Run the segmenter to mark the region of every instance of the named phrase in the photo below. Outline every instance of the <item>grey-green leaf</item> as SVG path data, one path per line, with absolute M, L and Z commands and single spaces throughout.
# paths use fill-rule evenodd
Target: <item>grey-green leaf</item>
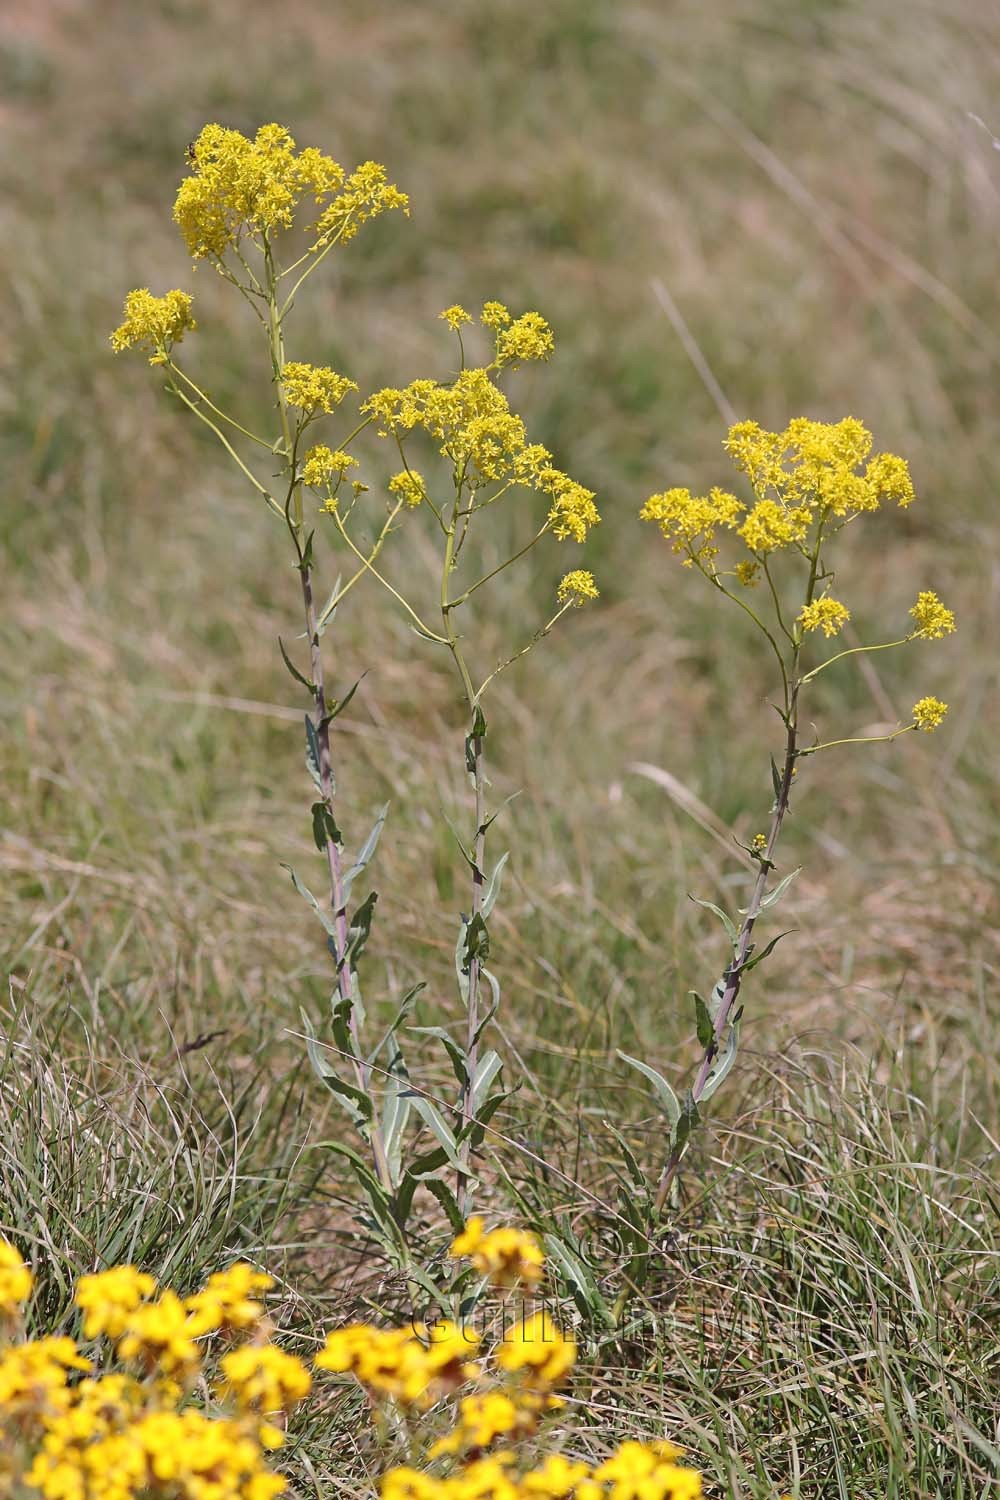
M 360 849 L 353 863 L 344 874 L 342 884 L 342 902 L 346 906 L 350 898 L 351 889 L 356 878 L 365 870 L 376 850 L 390 805 L 386 803 L 381 809 L 371 830 Z
M 498 860 L 488 880 L 482 897 L 481 910 L 483 918 L 488 920 L 494 908 L 500 892 L 503 871 L 509 856 L 509 851 L 505 851 Z
M 694 1000 L 697 1035 L 699 1046 L 706 1050 L 715 1044 L 715 1034 L 713 1020 L 708 1007 L 701 995 L 692 990 L 692 995 Z
M 648 1064 L 617 1049 L 617 1055 L 640 1072 L 651 1082 L 666 1113 L 672 1130 L 676 1128 L 681 1116 L 681 1105 L 674 1090 L 664 1077 Z
M 711 1098 L 725 1080 L 735 1063 L 740 1039 L 740 1022 L 738 1018 L 731 1024 L 725 1048 L 720 1054 L 703 1088 L 700 1102 L 704 1102 Z
M 738 939 L 737 929 L 728 915 L 715 903 L 695 897 L 689 893 L 689 898 L 701 907 L 714 913 L 722 922 L 734 948 Z

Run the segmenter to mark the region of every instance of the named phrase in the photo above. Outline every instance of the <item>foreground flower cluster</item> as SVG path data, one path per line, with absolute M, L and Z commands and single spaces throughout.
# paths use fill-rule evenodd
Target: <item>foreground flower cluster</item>
M 240 1262 L 210 1278 L 202 1290 L 184 1299 L 132 1266 L 120 1266 L 79 1279 L 74 1302 L 82 1315 L 82 1340 L 59 1336 L 24 1339 L 23 1308 L 32 1291 L 32 1276 L 15 1247 L 0 1239 L 0 1491 L 53 1500 L 272 1500 L 286 1489 L 286 1480 L 269 1466 L 269 1455 L 282 1448 L 288 1415 L 311 1392 L 312 1374 L 303 1362 L 272 1344 L 262 1296 L 273 1286 L 271 1278 Z M 668 1442 L 625 1442 L 605 1461 L 593 1466 L 552 1451 L 533 1464 L 523 1457 L 522 1440 L 537 1436 L 544 1416 L 564 1405 L 556 1392 L 574 1367 L 576 1348 L 545 1311 L 521 1312 L 504 1331 L 488 1374 L 479 1335 L 450 1321 L 392 1329 L 354 1324 L 330 1333 L 313 1366 L 360 1382 L 377 1412 L 391 1404 L 394 1430 L 407 1429 L 422 1462 L 388 1469 L 381 1482 L 381 1500 L 632 1500 L 694 1500 L 702 1494 L 700 1474 L 678 1462 L 682 1451 Z M 533 1236 L 509 1228 L 485 1232 L 481 1219 L 473 1219 L 451 1249 L 496 1287 L 535 1286 L 543 1271 L 542 1253 Z
M 63 1335 L 24 1340 L 22 1308 L 32 1290 L 32 1277 L 15 1248 L 0 1239 L 0 1493 L 20 1492 L 56 1500 L 271 1500 L 285 1489 L 285 1480 L 270 1469 L 266 1456 L 283 1445 L 286 1415 L 310 1391 L 311 1375 L 302 1362 L 273 1345 L 261 1295 L 273 1286 L 271 1278 L 240 1262 L 210 1278 L 202 1291 L 183 1299 L 129 1265 L 79 1278 L 75 1300 L 82 1316 L 82 1342 Z

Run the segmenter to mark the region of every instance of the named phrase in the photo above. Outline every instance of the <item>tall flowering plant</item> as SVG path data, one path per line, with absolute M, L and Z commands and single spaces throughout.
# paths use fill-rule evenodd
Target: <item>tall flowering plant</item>
M 748 478 L 750 502 L 717 487 L 702 497 L 678 487 L 650 496 L 640 518 L 657 526 L 682 562 L 749 617 L 774 661 L 778 691 L 776 709 L 785 733 L 781 755 L 771 761 L 773 799 L 767 827 L 743 848 L 756 869 L 747 906 L 733 916 L 710 902 L 701 902 L 723 922 L 731 947 L 731 958 L 707 998 L 692 994 L 700 1058 L 691 1087 L 680 1098 L 662 1075 L 641 1060 L 626 1058 L 651 1080 L 665 1113 L 669 1141 L 656 1195 L 657 1208 L 665 1206 L 698 1113 L 726 1079 L 737 1057 L 743 1008 L 740 995 L 746 976 L 773 952 L 778 936 L 758 951 L 753 938 L 758 919 L 776 904 L 798 871 L 776 878 L 776 851 L 800 768 L 812 757 L 838 747 L 891 741 L 913 731 L 932 731 L 941 724 L 948 706 L 930 694 L 918 699 L 907 720 L 880 734 L 807 739 L 805 711 L 811 686 L 822 673 L 867 654 L 938 639 L 955 630 L 955 616 L 930 588 L 919 592 L 906 625 L 891 638 L 821 654 L 821 648 L 840 634 L 851 618 L 850 607 L 839 596 L 834 560 L 838 536 L 888 506 L 907 508 L 915 496 L 906 461 L 890 453 L 872 454 L 872 435 L 859 420 L 849 416 L 834 425 L 797 417 L 781 432 L 769 432 L 750 420 L 731 427 L 725 446 L 737 469 Z
M 273 393 L 274 427 L 262 435 L 216 403 L 179 360 L 179 345 L 196 326 L 191 295 L 177 288 L 157 297 L 144 287 L 127 295 L 123 322 L 110 337 L 115 351 L 143 347 L 174 398 L 215 436 L 250 488 L 284 526 L 300 581 L 308 661 L 297 663 L 279 639 L 284 664 L 310 700 L 305 720 L 306 762 L 313 787 L 312 833 L 326 870 L 327 890 L 320 898 L 291 870 L 292 882 L 323 925 L 335 975 L 330 1017 L 334 1045 L 322 1044 L 303 1016 L 312 1066 L 344 1106 L 367 1149 L 330 1143 L 348 1159 L 368 1198 L 368 1226 L 393 1256 L 409 1264 L 405 1228 L 419 1182 L 436 1193 L 455 1225 L 461 1222 L 475 1182 L 474 1154 L 503 1095 L 497 1086 L 501 1058 L 483 1039 L 499 999 L 499 982 L 489 967 L 489 922 L 507 855 L 486 864 L 486 834 L 496 814 L 486 808 L 484 695 L 500 673 L 537 643 L 568 610 L 598 596 L 593 576 L 580 568 L 566 573 L 549 616 L 479 681 L 464 622 L 481 590 L 547 536 L 581 542 L 598 519 L 593 495 L 555 466 L 549 451 L 529 438 L 501 385 L 508 371 L 552 353 L 552 330 L 536 311 L 514 316 L 501 302 L 486 302 L 479 319 L 493 350 L 487 363 L 467 368 L 463 330 L 473 319 L 457 305 L 441 314 L 457 337 L 461 369 L 450 380 L 417 379 L 404 389 L 377 390 L 344 417 L 358 386 L 348 375 L 288 355 L 293 315 L 302 286 L 334 251 L 380 214 L 408 211 L 408 199 L 373 161 L 348 172 L 314 147 L 300 150 L 283 126 L 264 125 L 253 139 L 211 123 L 188 148 L 190 170 L 177 192 L 173 215 L 194 261 L 207 261 L 235 289 L 260 327 L 263 372 Z M 359 963 L 370 935 L 378 894 L 356 895 L 382 834 L 387 807 L 349 855 L 338 804 L 332 730 L 358 685 L 331 692 L 325 649 L 338 611 L 363 579 L 384 587 L 423 640 L 449 656 L 468 720 L 462 753 L 471 783 L 472 828 L 457 840 L 470 874 L 469 909 L 460 921 L 455 962 L 463 1015 L 459 1035 L 432 1027 L 447 1049 L 459 1084 L 454 1106 L 444 1112 L 409 1079 L 399 1038 L 422 986 L 412 987 L 377 1045 L 366 1043 Z M 388 577 L 380 555 L 398 529 L 419 511 L 441 543 L 439 581 L 430 603 L 404 594 Z M 468 542 L 502 500 L 518 488 L 541 498 L 535 522 L 504 561 L 477 577 Z M 371 424 L 399 455 L 385 487 L 363 480 L 357 439 Z M 325 534 L 345 561 L 347 569 L 328 592 L 318 590 L 318 543 Z M 430 445 L 446 476 L 426 479 L 410 460 L 417 433 Z M 429 1149 L 407 1157 L 404 1142 L 413 1115 L 432 1133 Z M 305 246 L 288 253 L 292 228 L 305 232 Z

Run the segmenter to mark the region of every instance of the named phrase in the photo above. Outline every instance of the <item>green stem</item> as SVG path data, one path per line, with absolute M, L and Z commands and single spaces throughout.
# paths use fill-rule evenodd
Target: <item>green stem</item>
M 850 737 L 825 742 L 802 749 L 799 753 L 800 757 L 812 755 L 820 751 L 839 746 L 870 743 L 884 743 L 892 741 L 917 727 L 915 722 L 901 727 L 886 735 Z
M 803 684 L 810 682 L 821 672 L 836 662 L 856 654 L 875 652 L 900 646 L 906 644 L 915 637 L 911 635 L 899 640 L 882 644 L 852 648 L 839 652 L 813 669 L 801 679 Z
M 310 657 L 314 723 L 318 748 L 320 792 L 332 826 L 336 826 L 334 814 L 334 787 L 321 641 L 316 621 L 311 564 L 307 560 L 308 548 L 302 549 L 303 513 L 302 486 L 294 471 L 298 432 L 294 437 L 280 373 L 285 363 L 282 323 L 277 304 L 277 275 L 269 243 L 264 239 L 269 345 L 286 458 L 290 468 L 290 508 L 288 515 L 296 544 Z M 376 1101 L 372 1098 L 370 1073 L 362 1054 L 348 953 L 349 935 L 343 881 L 341 850 L 338 840 L 328 831 L 324 837 L 330 883 L 330 902 L 335 928 L 335 963 L 338 992 L 346 1007 L 354 1055 L 352 1063 L 358 1088 L 373 1102 L 370 1141 L 377 1178 L 386 1191 L 392 1193 L 393 1184 L 378 1119 Z
M 485 773 L 481 711 L 452 617 L 455 605 L 448 597 L 450 578 L 454 567 L 457 515 L 461 499 L 461 483 L 457 481 L 455 502 L 446 532 L 440 594 L 440 608 L 448 646 L 457 667 L 471 721 L 469 740 L 475 801 L 475 828 L 472 857 L 472 905 L 470 923 L 481 913 L 485 879 L 484 870 L 486 825 L 485 810 Z M 459 1102 L 463 1135 L 459 1148 L 460 1170 L 457 1175 L 457 1200 L 461 1214 L 466 1215 L 469 1200 L 468 1169 L 471 1157 L 471 1129 L 474 1113 L 473 1091 L 478 1062 L 479 1001 L 481 961 L 473 955 L 469 962 L 465 1061 L 466 1079 Z
M 279 515 L 283 514 L 282 507 L 256 477 L 238 454 L 223 432 L 177 384 L 171 374 L 168 383 L 170 391 L 209 428 L 251 484 L 264 498 L 272 509 Z M 167 369 L 172 372 L 173 367 L 168 362 Z

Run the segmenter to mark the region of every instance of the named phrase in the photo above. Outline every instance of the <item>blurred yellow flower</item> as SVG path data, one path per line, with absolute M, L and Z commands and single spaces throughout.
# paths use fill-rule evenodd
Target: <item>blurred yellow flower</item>
M 934 696 L 925 696 L 914 704 L 912 715 L 915 726 L 924 731 L 929 732 L 937 728 L 942 722 L 949 706 Z
M 803 630 L 809 632 L 821 629 L 826 637 L 830 637 L 838 633 L 850 619 L 850 612 L 841 602 L 829 597 L 825 597 L 803 606 L 797 619 Z

